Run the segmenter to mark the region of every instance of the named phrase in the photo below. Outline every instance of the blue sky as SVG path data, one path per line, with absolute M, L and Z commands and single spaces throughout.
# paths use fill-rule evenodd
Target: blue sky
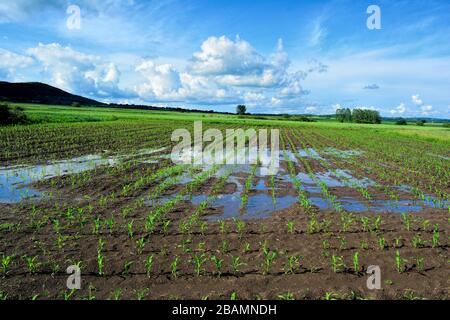
M 74 0 L 0 0 L 0 80 L 15 81 L 42 81 L 72 92 L 107 102 L 140 103 L 232 111 L 238 103 L 245 103 L 251 112 L 330 114 L 338 107 L 360 107 L 376 109 L 386 116 L 425 116 L 450 118 L 450 1 L 399 0 L 395 1 L 322 1 L 216 0 L 212 1 Z M 365 24 L 370 15 L 366 11 L 370 5 L 377 5 L 381 11 L 381 29 L 369 30 Z M 78 15 L 66 11 L 71 4 L 80 8 L 80 28 L 73 24 Z

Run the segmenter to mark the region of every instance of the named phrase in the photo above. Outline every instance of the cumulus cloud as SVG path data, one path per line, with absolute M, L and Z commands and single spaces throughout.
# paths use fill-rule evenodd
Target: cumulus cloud
M 64 47 L 57 43 L 45 44 L 40 44 L 36 47 L 27 49 L 28 55 L 34 58 L 40 64 L 42 73 L 49 76 L 51 80 L 50 83 L 62 89 L 96 97 L 120 97 L 126 95 L 123 91 L 118 88 L 120 73 L 116 66 L 112 63 L 103 62 L 99 57 L 82 53 L 75 50 L 70 47 Z
M 192 63 L 190 67 L 190 71 L 195 74 L 212 75 L 237 75 L 258 74 L 262 73 L 265 67 L 265 59 L 247 42 L 237 37 L 235 41 L 231 40 L 224 36 L 219 37 L 209 37 L 201 46 L 201 51 L 194 53 Z
M 27 49 L 22 56 L 5 50 L 0 50 L 0 77 L 6 78 L 6 74 L 15 74 L 16 69 L 31 67 L 29 74 L 33 77 L 27 81 L 42 81 L 74 93 L 108 101 L 124 101 L 124 99 L 138 99 L 147 103 L 177 103 L 229 105 L 243 103 L 253 108 L 262 107 L 274 112 L 285 112 L 304 103 L 303 98 L 310 92 L 303 88 L 303 81 L 312 73 L 326 72 L 328 67 L 317 60 L 310 61 L 305 70 L 291 70 L 291 62 L 283 46 L 283 41 L 279 39 L 272 53 L 268 55 L 261 54 L 246 41 L 239 38 L 233 40 L 223 37 L 208 37 L 181 70 L 172 64 L 155 59 L 143 58 L 131 64 L 125 75 L 129 89 L 125 90 L 120 87 L 122 75 L 117 65 L 98 56 L 87 54 L 57 43 L 43 44 Z
M 422 108 L 421 109 L 422 115 L 428 116 L 434 113 L 433 110 L 433 106 L 429 105 L 424 105 L 420 107 Z
M 406 110 L 406 105 L 402 102 L 400 105 L 390 111 L 391 114 L 396 115 L 396 114 L 400 115 L 405 113 L 407 109 Z
M 305 108 L 305 111 L 308 113 L 313 113 L 317 111 L 317 107 L 313 106 L 309 106 Z
M 34 60 L 28 56 L 17 54 L 8 50 L 0 49 L 0 76 L 2 79 L 14 81 L 15 79 L 16 71 L 19 69 L 25 68 L 33 64 Z
M 423 101 L 417 93 L 415 96 L 414 94 L 411 98 L 412 102 L 416 105 L 418 106 L 422 106 L 423 105 Z
M 420 97 L 418 94 L 411 96 L 412 103 L 419 107 L 420 107 L 420 111 L 422 115 L 427 116 L 434 114 L 433 107 L 432 105 L 426 104 L 425 103 Z
M 303 88 L 301 83 L 310 72 L 325 72 L 327 67 L 317 61 L 313 61 L 307 71 L 290 71 L 291 63 L 287 54 L 284 50 L 283 43 L 280 38 L 273 53 L 266 57 L 259 53 L 246 41 L 237 37 L 234 41 L 222 35 L 221 37 L 210 37 L 203 42 L 199 51 L 194 53 L 185 70 L 181 71 L 169 64 L 162 64 L 150 59 L 144 60 L 135 69 L 145 77 L 146 82 L 136 86 L 135 89 L 139 96 L 145 99 L 153 99 L 157 101 L 179 101 L 229 104 L 238 102 L 247 104 L 251 106 L 261 105 L 280 106 L 298 103 L 300 98 L 308 92 Z

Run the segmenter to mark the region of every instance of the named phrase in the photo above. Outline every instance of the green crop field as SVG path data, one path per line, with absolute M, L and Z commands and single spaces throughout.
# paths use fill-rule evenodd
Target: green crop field
M 0 127 L 0 249 L 1 267 L 0 298 L 24 299 L 347 299 L 368 298 L 385 299 L 448 298 L 448 262 L 450 211 L 450 130 L 439 124 L 416 126 L 345 124 L 334 121 L 301 122 L 277 117 L 261 117 L 213 114 L 20 104 L 32 124 Z M 176 164 L 170 160 L 170 153 L 175 144 L 170 137 L 177 128 L 194 132 L 194 120 L 203 123 L 203 130 L 216 129 L 225 133 L 227 129 L 280 129 L 280 167 L 276 175 L 261 175 L 258 163 L 237 166 L 217 164 L 211 166 Z M 81 269 L 83 285 L 80 290 L 66 288 L 66 268 L 74 264 Z M 382 290 L 369 290 L 366 286 L 368 267 L 377 265 L 382 271 Z

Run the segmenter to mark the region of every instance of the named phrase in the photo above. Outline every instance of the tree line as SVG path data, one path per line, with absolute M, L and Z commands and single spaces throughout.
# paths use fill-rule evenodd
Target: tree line
M 381 117 L 379 112 L 375 110 L 357 108 L 352 110 L 348 108 L 341 108 L 336 110 L 336 117 L 337 121 L 342 122 L 340 123 L 347 122 L 359 123 L 376 124 L 381 124 Z

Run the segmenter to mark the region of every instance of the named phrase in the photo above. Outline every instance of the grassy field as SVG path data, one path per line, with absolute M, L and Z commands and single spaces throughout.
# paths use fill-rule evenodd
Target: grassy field
M 0 298 L 7 299 L 292 299 L 384 299 L 449 298 L 450 152 L 450 129 L 438 125 L 414 126 L 341 124 L 333 121 L 302 122 L 283 119 L 259 119 L 229 115 L 33 105 L 22 105 L 26 114 L 35 124 L 0 127 Z M 258 165 L 230 166 L 189 166 L 172 163 L 168 157 L 174 143 L 170 140 L 172 131 L 181 127 L 193 131 L 193 121 L 203 121 L 203 129 L 216 128 L 222 131 L 232 128 L 275 128 L 280 130 L 280 171 L 274 176 L 261 176 Z M 81 267 L 82 290 L 66 288 L 66 268 L 71 265 Z M 370 265 L 380 266 L 382 275 L 380 290 L 370 290 L 366 285 Z

